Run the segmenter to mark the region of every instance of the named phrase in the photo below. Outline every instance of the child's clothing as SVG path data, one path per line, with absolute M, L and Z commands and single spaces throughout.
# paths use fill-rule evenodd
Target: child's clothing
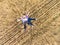
M 28 16 L 23 16 L 25 17 L 21 17 L 22 22 L 24 23 L 28 21 Z

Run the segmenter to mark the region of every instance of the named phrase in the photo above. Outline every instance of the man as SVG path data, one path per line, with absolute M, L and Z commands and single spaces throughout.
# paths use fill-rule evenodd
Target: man
M 32 22 L 31 21 L 31 20 L 35 20 L 37 19 L 28 17 L 28 14 L 22 14 L 25 16 L 23 16 L 19 19 L 17 19 L 17 23 L 18 22 L 21 20 L 24 26 L 24 30 L 26 30 L 26 24 L 31 25 L 29 26 L 33 26 Z

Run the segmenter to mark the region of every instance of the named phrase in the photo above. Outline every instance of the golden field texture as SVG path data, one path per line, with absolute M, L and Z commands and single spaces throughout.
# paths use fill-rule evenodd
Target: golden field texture
M 60 0 L 0 0 L 0 45 L 60 45 Z M 27 25 L 27 30 L 25 33 L 23 29 L 23 24 L 20 22 L 16 22 L 16 19 L 22 16 L 24 12 L 25 13 L 26 12 L 29 12 L 29 16 L 34 18 L 38 18 L 37 19 L 36 21 L 33 21 L 34 26 L 35 25 L 31 30 L 31 27 Z

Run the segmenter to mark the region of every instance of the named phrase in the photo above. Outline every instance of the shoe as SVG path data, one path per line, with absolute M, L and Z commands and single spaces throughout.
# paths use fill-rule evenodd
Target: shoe
M 37 19 L 36 18 L 36 20 L 37 20 Z

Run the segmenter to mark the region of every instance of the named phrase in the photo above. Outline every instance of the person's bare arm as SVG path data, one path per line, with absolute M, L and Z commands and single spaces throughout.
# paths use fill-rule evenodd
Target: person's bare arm
M 27 13 L 27 16 L 29 16 L 29 13 Z
M 19 18 L 18 17 L 17 22 L 21 21 L 21 18 Z
M 26 13 L 26 18 L 30 17 L 29 16 L 29 13 Z

